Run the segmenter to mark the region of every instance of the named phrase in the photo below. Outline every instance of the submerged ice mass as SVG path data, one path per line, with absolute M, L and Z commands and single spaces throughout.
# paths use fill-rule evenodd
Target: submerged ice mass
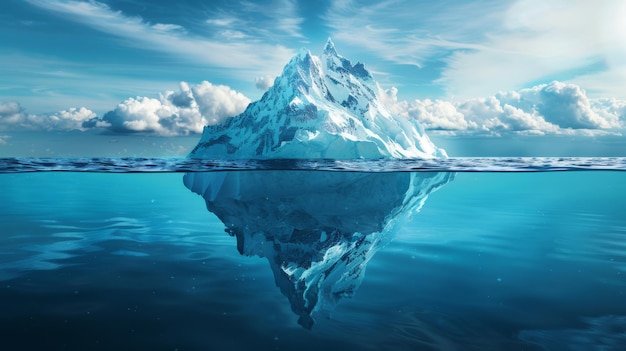
M 193 158 L 241 159 L 262 158 L 326 158 L 330 159 L 429 158 L 446 156 L 445 151 L 435 146 L 426 135 L 417 121 L 394 115 L 383 105 L 378 96 L 380 88 L 362 63 L 353 64 L 347 59 L 338 54 L 330 38 L 320 56 L 315 56 L 303 48 L 285 67 L 282 73 L 260 100 L 250 104 L 242 114 L 228 119 L 223 124 L 205 127 L 200 141 L 189 156 Z
M 291 171 L 246 171 L 242 172 L 227 172 L 187 173 L 184 178 L 185 185 L 205 199 L 208 208 L 224 223 L 229 234 L 236 237 L 238 250 L 243 255 L 265 257 L 269 262 L 277 285 L 288 299 L 292 309 L 299 317 L 298 323 L 309 329 L 314 323 L 311 313 L 319 309 L 328 311 L 342 298 L 353 294 L 362 280 L 366 264 L 375 252 L 392 237 L 394 225 L 398 220 L 419 210 L 429 194 L 451 180 L 454 173 L 370 173 Z
M 242 255 L 265 257 L 269 262 L 277 285 L 290 302 L 291 308 L 299 317 L 298 323 L 307 329 L 315 323 L 311 313 L 318 310 L 330 310 L 341 298 L 352 295 L 360 284 L 368 261 L 377 250 L 390 239 L 395 224 L 401 218 L 417 212 L 430 193 L 452 180 L 454 173 L 364 172 L 331 172 L 296 170 L 264 170 L 260 171 L 204 172 L 189 172 L 184 177 L 185 186 L 203 197 L 209 210 L 223 222 L 229 234 L 236 237 L 238 250 Z M 286 66 L 282 74 L 260 100 L 249 105 L 245 112 L 219 125 L 206 127 L 199 143 L 189 157 L 221 160 L 250 159 L 401 159 L 446 157 L 445 151 L 434 146 L 417 122 L 393 115 L 383 105 L 378 98 L 379 87 L 362 63 L 353 64 L 338 54 L 329 39 L 321 57 L 313 56 L 308 50 L 302 50 Z

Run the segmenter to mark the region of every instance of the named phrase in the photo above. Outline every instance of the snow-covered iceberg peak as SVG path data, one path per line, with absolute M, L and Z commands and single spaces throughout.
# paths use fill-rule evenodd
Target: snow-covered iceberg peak
M 338 54 L 333 43 L 329 38 L 321 55 L 317 56 L 303 48 L 291 59 L 273 85 L 258 101 L 251 103 L 243 113 L 226 120 L 223 124 L 205 127 L 201 140 L 189 156 L 193 158 L 237 159 L 263 158 L 330 158 L 335 159 L 422 158 L 445 157 L 445 151 L 436 147 L 425 134 L 418 122 L 392 114 L 378 98 L 379 86 L 362 63 L 355 64 Z

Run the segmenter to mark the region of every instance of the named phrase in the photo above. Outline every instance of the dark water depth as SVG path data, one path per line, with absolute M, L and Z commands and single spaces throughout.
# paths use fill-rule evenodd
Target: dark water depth
M 384 170 L 386 175 L 358 172 L 320 172 L 291 168 L 200 173 L 183 183 L 183 173 L 17 172 L 0 173 L 0 350 L 14 350 L 500 350 L 625 350 L 626 336 L 626 173 L 602 170 L 547 172 L 416 172 Z M 623 160 L 588 161 L 586 168 L 623 169 Z

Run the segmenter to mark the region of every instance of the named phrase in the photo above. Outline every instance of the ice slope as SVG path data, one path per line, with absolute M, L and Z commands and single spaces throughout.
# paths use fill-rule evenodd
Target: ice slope
M 265 158 L 321 158 L 342 159 L 365 158 L 369 159 L 386 158 L 422 158 L 445 157 L 445 151 L 436 147 L 425 134 L 418 122 L 391 114 L 378 98 L 379 87 L 362 63 L 353 64 L 338 54 L 330 38 L 320 56 L 315 56 L 303 48 L 285 67 L 282 73 L 261 99 L 250 104 L 242 114 L 228 119 L 223 124 L 205 127 L 200 141 L 190 154 L 191 158 L 236 159 Z

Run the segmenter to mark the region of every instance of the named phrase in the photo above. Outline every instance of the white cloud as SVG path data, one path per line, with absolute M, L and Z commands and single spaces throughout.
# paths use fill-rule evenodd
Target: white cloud
M 69 109 L 50 114 L 29 114 L 16 102 L 0 103 L 0 130 L 81 130 L 94 129 L 107 130 L 114 133 L 139 133 L 166 136 L 185 135 L 202 132 L 204 126 L 221 123 L 224 119 L 242 113 L 250 102 L 246 96 L 223 85 L 214 85 L 205 81 L 193 86 L 181 81 L 179 92 L 169 91 L 159 94 L 157 98 L 141 97 L 129 98 L 120 103 L 112 110 L 99 117 L 92 111 L 84 107 Z
M 444 71 L 439 82 L 445 85 L 449 93 L 455 96 L 462 97 L 490 94 L 500 89 L 513 89 L 547 77 L 566 74 L 569 82 L 593 86 L 613 87 L 613 91 L 603 90 L 604 95 L 626 97 L 623 88 L 626 64 L 626 3 L 622 1 L 602 0 L 591 2 L 583 0 L 557 0 L 553 1 L 531 0 L 518 0 L 504 13 L 499 24 L 488 30 L 485 39 L 474 50 L 456 51 L 447 61 L 448 66 Z
M 191 88 L 186 82 L 180 82 L 180 88 L 178 92 L 170 91 L 160 94 L 158 98 L 141 97 L 129 98 L 117 105 L 115 109 L 106 113 L 100 118 L 93 118 L 84 123 L 84 127 L 101 127 L 117 133 L 146 133 L 164 136 L 187 135 L 193 133 L 201 133 L 204 126 L 221 123 L 224 119 L 241 113 L 251 101 L 242 94 L 224 85 L 214 85 L 205 81 Z
M 474 135 L 539 134 L 595 135 L 619 134 L 626 125 L 626 100 L 610 99 L 589 99 L 583 89 L 573 84 L 555 81 L 516 91 L 501 92 L 492 96 L 470 99 L 460 102 L 427 99 L 410 101 L 398 100 L 398 90 L 394 88 L 384 90 L 379 87 L 379 97 L 392 113 L 417 120 L 428 130 L 435 133 Z M 225 119 L 242 113 L 251 101 L 245 96 L 225 85 L 215 85 L 205 81 L 193 86 L 181 81 L 179 91 L 166 91 L 155 98 L 141 97 L 128 98 L 99 118 L 88 108 L 72 108 L 49 114 L 29 114 L 16 102 L 0 103 L 0 130 L 17 129 L 42 130 L 83 130 L 97 128 L 115 133 L 139 133 L 166 136 L 185 135 L 202 132 L 204 126 L 222 123 Z
M 526 89 L 499 93 L 493 96 L 471 99 L 460 102 L 427 99 L 410 101 L 398 100 L 396 88 L 384 90 L 379 87 L 379 97 L 390 110 L 397 115 L 418 120 L 426 129 L 436 133 L 489 135 L 522 134 L 567 134 L 590 135 L 617 133 L 626 119 L 626 101 L 611 99 L 592 100 L 587 97 L 585 91 L 576 85 L 555 81 Z M 250 102 L 248 98 L 226 86 L 212 84 L 206 81 L 194 86 L 181 81 L 179 92 L 167 91 L 156 98 L 141 97 L 129 98 L 100 118 L 94 118 L 85 123 L 85 127 L 102 127 L 116 133 L 147 133 L 165 136 L 201 133 L 205 125 L 219 124 L 227 118 L 241 113 Z M 14 107 L 6 110 L 14 111 Z
M 469 99 L 462 102 L 452 102 L 440 100 L 431 100 L 397 101 L 397 89 L 393 88 L 379 93 L 384 103 L 396 114 L 417 120 L 428 130 L 438 132 L 443 131 L 447 134 L 474 134 L 503 135 L 508 133 L 523 134 L 569 134 L 586 135 L 619 134 L 626 123 L 626 101 L 614 99 L 589 99 L 584 90 L 575 85 L 556 81 L 526 89 L 499 93 L 494 96 Z
M 18 103 L 14 102 L 8 102 L 4 103 L 0 102 L 0 125 L 5 125 L 18 124 L 24 117 L 24 112 L 22 108 Z
M 183 27 L 177 24 L 161 23 L 150 23 L 145 21 L 140 17 L 130 17 L 119 11 L 113 10 L 106 4 L 97 1 L 61 0 L 25 0 L 30 4 L 63 16 L 73 21 L 78 22 L 102 32 L 124 39 L 122 43 L 137 48 L 154 51 L 158 51 L 174 55 L 190 62 L 199 63 L 210 66 L 233 69 L 233 74 L 243 77 L 249 77 L 250 72 L 256 75 L 274 74 L 279 71 L 283 62 L 287 62 L 294 52 L 281 45 L 272 45 L 253 37 L 249 39 L 235 35 L 230 38 L 235 40 L 224 40 L 220 37 L 209 39 L 189 34 Z M 297 28 L 298 21 L 292 18 L 280 20 L 278 24 L 282 31 L 286 31 L 294 35 L 297 34 Z M 295 6 L 289 1 L 285 1 L 286 5 Z
M 211 19 L 207 19 L 205 22 L 210 25 L 221 27 L 226 27 L 231 25 L 237 21 L 237 19 L 235 18 L 225 18 L 221 15 L 220 18 Z
M 256 88 L 262 91 L 265 91 L 270 88 L 273 84 L 273 78 L 269 76 L 263 76 L 261 77 L 257 77 L 255 80 L 255 84 Z
M 441 100 L 433 100 L 427 99 L 423 100 L 403 101 L 398 101 L 397 95 L 398 91 L 397 88 L 393 87 L 387 90 L 382 90 L 379 86 L 379 96 L 385 105 L 388 106 L 391 112 L 402 117 L 416 119 L 428 130 L 461 130 L 474 129 L 477 127 L 475 123 L 466 121 L 463 114 L 457 110 L 453 103 Z
M 517 92 L 509 93 L 502 93 L 497 95 L 500 100 L 512 105 L 525 109 L 536 109 L 538 114 L 542 115 L 548 121 L 562 128 L 583 129 L 602 129 L 615 127 L 619 127 L 619 122 L 617 116 L 612 116 L 605 114 L 605 117 L 600 116 L 596 110 L 592 108 L 590 101 L 583 90 L 577 85 L 554 81 L 549 84 L 542 84 L 529 89 L 523 89 Z
M 464 118 L 463 114 L 456 110 L 455 106 L 451 103 L 447 101 L 426 99 L 420 102 L 415 101 L 409 105 L 408 111 L 410 117 L 420 120 L 426 129 L 441 130 L 452 130 L 457 129 L 464 130 L 475 126 L 473 122 L 467 122 Z
M 52 116 L 56 119 L 61 119 L 74 121 L 79 122 L 95 117 L 95 113 L 83 107 L 79 108 L 71 108 L 67 110 L 61 111 L 57 114 Z
M 434 83 L 442 87 L 450 99 L 460 100 L 492 95 L 501 90 L 515 90 L 538 82 L 557 79 L 588 88 L 591 98 L 611 96 L 626 99 L 626 7 L 626 2 L 618 0 L 600 0 L 591 2 L 586 0 L 522 0 L 457 2 L 452 6 L 444 2 L 434 2 L 395 0 L 372 2 L 360 0 L 334 1 L 323 17 L 335 41 L 343 42 L 392 63 L 422 67 L 427 75 L 436 72 L 439 77 Z
M 32 57 L 22 54 L 12 53 L 0 54 L 0 92 L 3 101 L 19 101 L 22 106 L 27 106 L 30 113 L 40 114 L 65 109 L 69 106 L 75 106 L 79 101 L 81 106 L 87 106 L 92 110 L 99 112 L 106 111 L 126 97 L 136 95 L 147 95 L 170 88 L 179 78 L 168 78 L 169 74 L 160 75 L 161 70 L 157 68 L 118 64 L 108 66 L 106 70 L 93 70 L 93 63 L 75 61 L 43 56 Z M 151 76 L 143 76 L 139 73 L 145 69 Z M 250 76 L 246 75 L 245 80 L 250 84 Z
M 94 112 L 84 107 L 76 108 L 72 108 L 51 114 L 33 114 L 27 113 L 17 102 L 10 102 L 4 103 L 0 102 L 0 129 L 5 130 L 11 129 L 24 130 L 86 130 L 83 126 L 83 122 L 96 117 Z
M 248 98 L 242 94 L 231 89 L 230 87 L 222 85 L 214 85 L 205 81 L 191 89 L 194 97 L 198 105 L 200 112 L 207 120 L 210 125 L 221 123 L 225 119 L 242 113 L 250 102 Z
M 83 125 L 82 127 L 83 122 L 96 117 L 96 114 L 92 111 L 84 107 L 78 108 L 71 108 L 67 110 L 64 110 L 43 118 L 51 122 L 51 126 L 47 129 L 84 130 Z
M 492 97 L 472 99 L 457 105 L 457 109 L 472 125 L 477 126 L 474 132 L 498 135 L 505 133 L 534 134 L 557 133 L 559 128 L 556 126 L 546 121 L 544 117 L 536 113 L 533 107 L 527 109 L 523 109 L 509 104 L 500 100 L 496 97 Z
M 604 119 L 613 126 L 618 126 L 626 124 L 626 100 L 618 100 L 614 98 L 602 98 L 589 101 L 592 107 L 597 113 L 600 117 Z M 624 121 L 621 124 L 620 121 Z
M 184 29 L 182 26 L 173 24 L 166 24 L 159 23 L 151 25 L 151 28 L 158 32 L 167 32 L 184 31 Z
M 269 38 L 275 37 L 282 34 L 290 37 L 301 38 L 303 37 L 300 26 L 304 19 L 298 15 L 298 9 L 296 0 L 274 0 L 267 4 L 261 4 L 257 2 L 249 1 L 242 1 L 240 9 L 246 13 L 253 15 L 254 21 L 244 21 L 248 29 L 261 34 Z
M 481 37 L 481 31 L 497 23 L 497 18 L 491 14 L 499 12 L 505 5 L 503 1 L 494 1 L 470 2 L 453 6 L 438 2 L 421 2 L 406 0 L 390 0 L 375 2 L 368 2 L 356 0 L 333 1 L 323 18 L 332 30 L 333 40 L 344 42 L 353 46 L 368 50 L 371 54 L 397 64 L 403 64 L 421 67 L 424 61 L 433 56 L 442 54 L 454 49 L 483 49 L 477 39 Z
M 9 142 L 6 141 L 10 138 L 10 136 L 4 135 L 0 135 L 0 145 L 5 145 Z
M 289 39 L 303 39 L 301 24 L 305 19 L 298 14 L 299 9 L 295 0 L 274 0 L 266 2 L 241 1 L 235 4 L 236 9 L 230 11 L 223 9 L 214 12 L 205 22 L 210 28 L 214 38 L 227 41 L 255 40 L 265 42 L 283 42 Z

